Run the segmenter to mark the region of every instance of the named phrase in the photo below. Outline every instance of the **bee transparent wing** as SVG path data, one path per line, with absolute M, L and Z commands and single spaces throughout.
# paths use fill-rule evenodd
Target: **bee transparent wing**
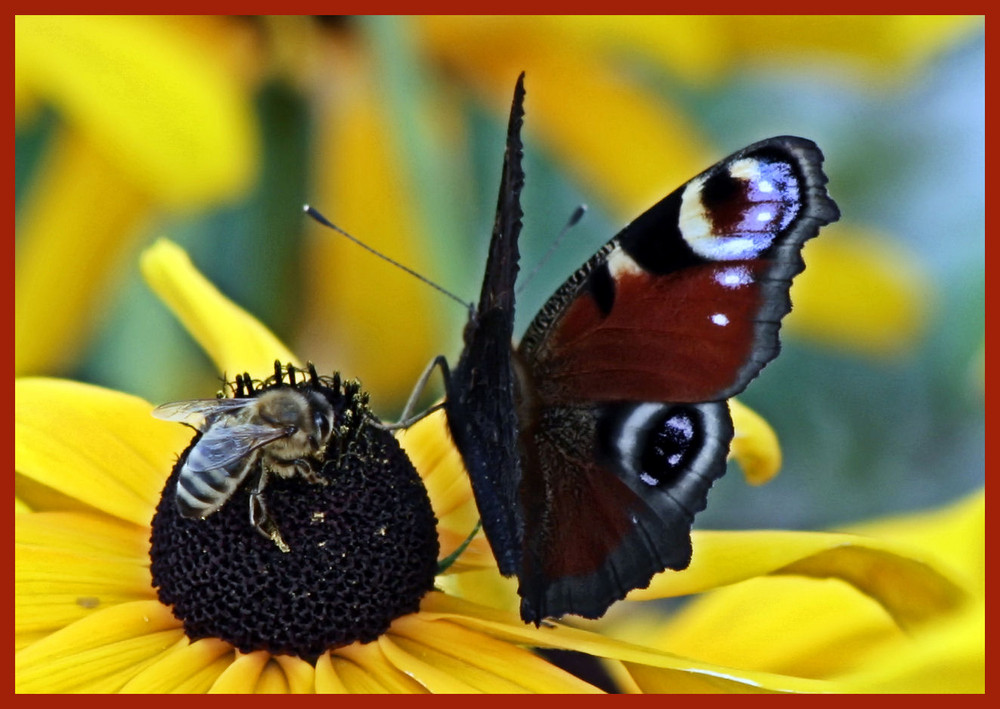
M 258 448 L 286 436 L 290 433 L 287 429 L 266 425 L 241 423 L 231 426 L 216 424 L 208 428 L 188 457 L 187 466 L 192 472 L 204 472 L 225 468 L 248 455 Z
M 216 414 L 236 411 L 247 406 L 254 399 L 214 398 L 212 399 L 201 399 L 172 402 L 159 406 L 152 411 L 152 415 L 160 420 L 181 422 L 202 431 L 209 429 L 208 420 Z

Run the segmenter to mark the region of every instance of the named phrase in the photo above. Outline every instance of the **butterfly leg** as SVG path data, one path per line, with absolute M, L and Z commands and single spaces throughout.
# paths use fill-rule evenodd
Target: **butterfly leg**
M 387 424 L 375 421 L 372 422 L 375 426 L 384 430 L 390 430 L 405 429 L 434 412 L 444 407 L 443 402 L 434 405 L 416 415 L 411 415 L 417 401 L 424 390 L 435 368 L 440 368 L 446 385 L 450 378 L 450 372 L 445 356 L 438 355 L 429 363 L 419 378 L 404 408 L 399 420 L 395 423 Z
M 438 575 L 447 570 L 458 558 L 465 550 L 479 531 L 480 531 L 482 524 L 481 520 L 478 520 L 472 531 L 468 536 L 453 552 L 443 559 L 438 561 Z
M 250 495 L 249 502 L 249 511 L 251 524 L 264 536 L 273 541 L 282 552 L 289 553 L 290 549 L 283 539 L 275 523 L 269 514 L 263 496 L 263 492 L 267 482 L 268 473 L 261 466 L 257 476 L 257 481 Z

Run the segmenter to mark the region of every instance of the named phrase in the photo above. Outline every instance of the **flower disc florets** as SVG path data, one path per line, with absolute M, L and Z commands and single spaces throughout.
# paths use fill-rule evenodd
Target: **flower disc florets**
M 285 551 L 250 522 L 251 473 L 218 510 L 201 519 L 184 518 L 179 512 L 176 495 L 178 477 L 192 449 L 204 434 L 205 426 L 179 458 L 165 486 L 152 523 L 150 558 L 153 583 L 163 604 L 171 605 L 191 640 L 217 636 L 245 652 L 262 649 L 274 654 L 290 654 L 313 660 L 324 651 L 356 641 L 369 642 L 381 635 L 395 617 L 417 610 L 422 596 L 433 587 L 438 551 L 435 517 L 422 481 L 392 435 L 373 425 L 365 394 L 356 382 L 341 383 L 339 376 L 321 379 L 310 368 L 311 378 L 296 383 L 290 367 L 288 384 L 277 367 L 275 376 L 254 386 L 248 378 L 238 377 L 233 398 L 256 397 L 279 386 L 319 392 L 334 410 L 333 432 L 327 445 L 308 464 L 322 481 L 312 483 L 302 475 L 270 475 L 263 494 L 267 511 L 289 551 Z

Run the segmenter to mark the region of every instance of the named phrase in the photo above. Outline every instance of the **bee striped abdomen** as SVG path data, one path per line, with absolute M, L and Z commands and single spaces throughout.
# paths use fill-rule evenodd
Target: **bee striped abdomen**
M 213 513 L 226 502 L 243 480 L 256 458 L 252 461 L 242 460 L 229 467 L 197 472 L 189 467 L 190 461 L 178 477 L 176 498 L 178 510 L 184 518 L 203 518 Z

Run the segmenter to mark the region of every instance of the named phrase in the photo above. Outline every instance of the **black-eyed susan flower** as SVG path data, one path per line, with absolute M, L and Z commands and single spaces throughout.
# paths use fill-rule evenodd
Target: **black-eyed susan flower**
M 822 692 L 865 687 L 710 658 L 654 645 L 641 635 L 631 642 L 557 621 L 539 628 L 523 624 L 511 609 L 516 602 L 512 586 L 499 578 L 485 542 L 477 537 L 449 568 L 416 584 L 419 607 L 398 606 L 373 638 L 360 633 L 355 641 L 336 633 L 361 613 L 325 597 L 325 569 L 298 565 L 299 556 L 282 551 L 252 528 L 243 509 L 227 506 L 206 534 L 185 537 L 181 548 L 172 550 L 167 573 L 155 569 L 163 549 L 151 553 L 150 524 L 158 504 L 168 527 L 175 525 L 173 502 L 159 497 L 178 454 L 190 444 L 190 430 L 151 418 L 152 405 L 136 397 L 86 384 L 43 378 L 16 381 L 15 415 L 16 521 L 15 546 L 15 682 L 19 692 L 515 692 L 589 692 L 596 688 L 534 654 L 534 647 L 572 650 L 604 659 L 622 691 L 688 691 L 696 689 L 743 691 Z M 701 533 L 695 537 L 695 560 L 689 572 L 664 574 L 630 598 L 688 594 L 766 574 L 837 578 L 859 596 L 875 600 L 906 624 L 962 608 L 971 592 L 963 582 L 907 545 L 846 534 L 770 533 Z M 405 526 L 425 532 L 384 545 L 393 518 L 361 504 L 364 519 L 356 518 L 359 490 L 339 500 L 332 490 L 278 489 L 273 509 L 291 543 L 331 543 L 314 535 L 351 522 L 337 537 L 360 533 L 395 555 L 415 556 L 418 569 L 428 567 L 427 523 L 435 517 L 442 558 L 459 548 L 476 520 L 469 487 L 440 415 L 433 415 L 408 430 L 401 442 L 428 490 L 404 484 L 416 521 Z M 267 330 L 215 291 L 175 246 L 163 241 L 145 253 L 142 266 L 150 282 L 199 339 L 222 370 L 242 360 L 263 379 L 263 358 L 285 357 L 288 353 Z M 286 576 L 268 587 L 288 603 L 254 597 L 260 578 L 283 570 Z M 744 446 L 764 459 L 771 444 L 749 424 L 745 435 L 761 442 Z M 219 593 L 208 607 L 188 612 L 214 582 Z M 347 596 L 353 604 L 386 604 L 384 595 L 368 591 L 363 598 Z M 213 574 L 241 574 L 233 587 L 213 580 Z M 176 576 L 166 601 L 162 592 L 166 574 Z M 794 648 L 800 637 L 789 631 L 780 641 Z M 323 596 L 324 613 L 316 610 L 314 595 Z M 736 422 L 752 421 L 752 414 L 739 413 Z M 235 559 L 227 553 L 257 549 Z M 337 566 L 338 582 L 350 574 Z M 241 636 L 234 628 L 257 628 Z

